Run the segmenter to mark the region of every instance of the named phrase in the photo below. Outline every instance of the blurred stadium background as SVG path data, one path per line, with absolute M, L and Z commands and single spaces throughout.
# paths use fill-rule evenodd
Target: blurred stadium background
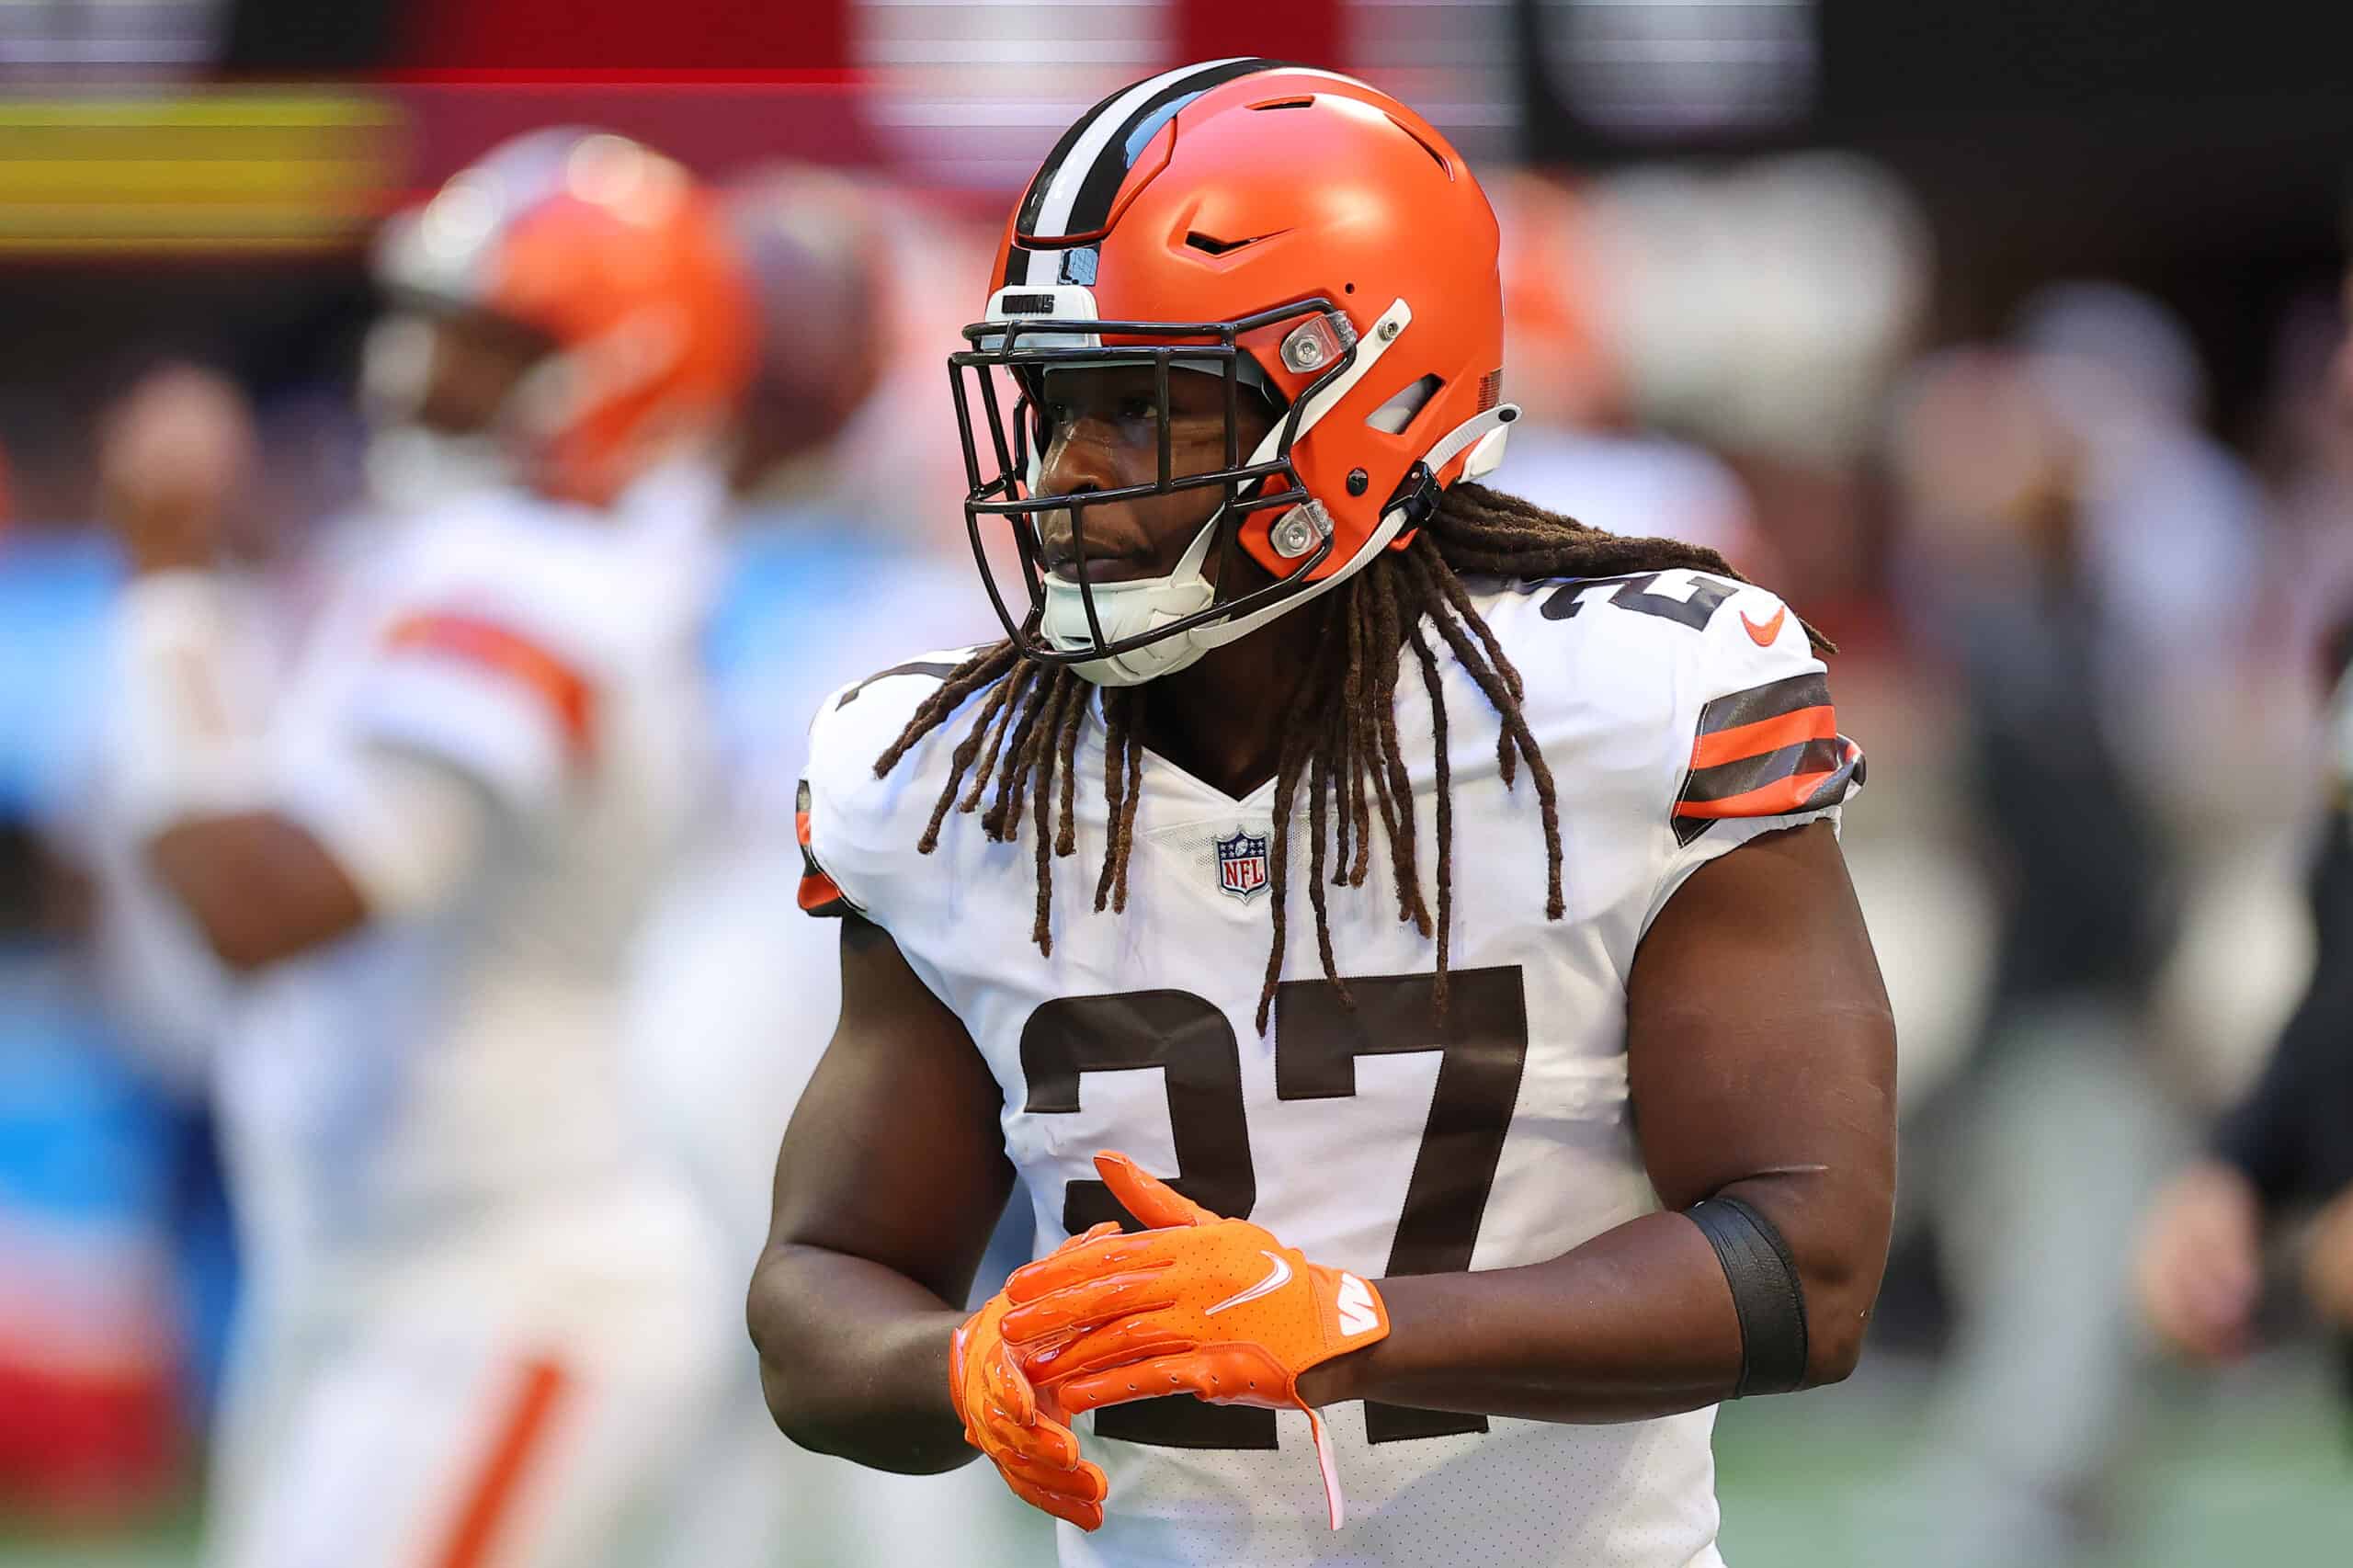
M 1719 1433 L 1727 1557 L 1739 1568 L 1876 1562 L 2193 1564 L 2342 1561 L 2353 1530 L 2343 1388 L 2325 1339 L 2283 1291 L 2253 1358 L 2217 1373 L 2167 1365 L 2137 1329 L 2125 1282 L 2136 1216 L 2263 1055 L 2310 963 L 2301 872 L 2325 781 L 2325 650 L 2353 607 L 2353 381 L 2342 360 L 2353 27 L 2282 0 L 1089 0 L 1089 4 L 680 0 L 0 0 L 0 1564 L 121 1567 L 188 1562 L 234 1260 L 193 1070 L 105 1008 L 59 908 L 100 622 L 119 570 L 95 514 L 101 414 L 142 371 L 172 358 L 218 367 L 250 398 L 264 460 L 249 506 L 259 537 L 293 539 L 349 509 L 362 490 L 354 366 L 372 307 L 365 249 L 373 222 L 513 132 L 558 122 L 633 133 L 722 179 L 795 163 L 837 169 L 882 238 L 882 369 L 830 452 L 737 533 L 738 570 L 711 645 L 731 744 L 745 756 L 790 750 L 812 693 L 794 664 L 813 629 L 854 625 L 876 659 L 975 630 L 943 360 L 972 307 L 1009 199 L 1063 125 L 1113 86 L 1184 59 L 1246 52 L 1337 65 L 1399 93 L 1459 139 L 1504 210 L 1513 334 L 1506 389 L 1532 415 L 1497 482 L 1608 528 L 1708 537 L 1846 645 L 1834 680 L 1874 768 L 1846 839 L 1900 1016 L 1907 1146 L 1898 1255 L 1865 1370 L 1842 1389 L 1726 1411 Z M 669 912 L 655 946 L 742 952 L 745 921 L 795 919 L 756 876 Z M 787 357 L 830 352 L 815 312 L 784 327 Z M 906 600 L 867 571 L 904 565 Z

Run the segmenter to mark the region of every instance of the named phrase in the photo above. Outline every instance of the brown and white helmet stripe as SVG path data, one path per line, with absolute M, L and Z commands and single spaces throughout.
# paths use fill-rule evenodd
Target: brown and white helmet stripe
M 1254 57 L 1238 57 L 1187 65 L 1136 84 L 1101 101 L 1066 131 L 1032 180 L 1017 212 L 1001 286 L 1049 287 L 1062 282 L 1092 283 L 1091 248 L 1070 243 L 1099 236 L 1108 227 L 1118 195 L 1139 156 L 1159 131 L 1187 105 L 1205 92 L 1245 74 L 1285 67 L 1284 62 Z

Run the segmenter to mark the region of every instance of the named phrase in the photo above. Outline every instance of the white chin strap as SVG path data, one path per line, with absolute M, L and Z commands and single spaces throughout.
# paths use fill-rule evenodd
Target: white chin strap
M 1103 643 L 1109 643 L 1158 630 L 1211 607 L 1216 589 L 1201 571 L 1224 514 L 1222 506 L 1203 526 L 1172 571 L 1164 576 L 1088 585 L 1051 574 L 1045 580 L 1040 634 L 1057 651 L 1078 652 L 1097 645 L 1086 604 L 1091 597 Z M 1073 665 L 1080 677 L 1101 686 L 1131 687 L 1188 667 L 1214 648 L 1225 645 L 1337 586 L 1374 560 L 1407 525 L 1408 514 L 1403 506 L 1390 509 L 1357 552 L 1329 575 L 1256 612 L 1192 629 L 1116 655 Z M 1449 430 L 1421 460 L 1433 474 L 1440 472 L 1457 456 L 1469 449 L 1464 478 L 1490 472 L 1501 460 L 1507 426 L 1520 413 L 1516 405 L 1500 404 Z M 1394 302 L 1359 343 L 1357 361 L 1311 403 L 1299 422 L 1299 439 L 1370 369 L 1412 318 L 1403 299 Z M 1270 460 L 1281 438 L 1279 423 L 1248 460 L 1252 465 Z M 1330 529 L 1320 502 L 1310 500 L 1302 508 L 1320 532 Z

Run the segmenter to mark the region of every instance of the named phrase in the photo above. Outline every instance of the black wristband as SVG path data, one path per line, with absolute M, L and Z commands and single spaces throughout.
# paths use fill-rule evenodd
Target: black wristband
M 1705 1200 L 1685 1211 L 1711 1244 L 1730 1285 L 1742 1334 L 1742 1365 L 1733 1397 L 1795 1392 L 1804 1386 L 1808 1362 L 1808 1339 L 1802 1282 L 1785 1241 L 1768 1219 L 1740 1199 L 1721 1196 Z

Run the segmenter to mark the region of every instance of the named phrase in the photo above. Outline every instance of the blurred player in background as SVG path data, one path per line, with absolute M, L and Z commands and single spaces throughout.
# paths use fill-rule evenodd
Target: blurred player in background
M 1056 1517 L 1064 1563 L 1518 1563 L 1679 1568 L 1719 1562 L 1710 1434 L 1719 1401 L 1838 1381 L 1853 1367 L 1883 1264 L 1893 1185 L 1893 1030 L 1834 834 L 1861 756 L 1837 731 L 1814 638 L 1789 608 L 1699 547 L 1592 530 L 1474 483 L 1503 456 L 1496 220 L 1446 139 L 1402 103 L 1336 74 L 1234 59 L 1165 73 L 1106 99 L 1066 133 L 1015 211 L 971 350 L 953 358 L 974 530 L 1006 517 L 1024 571 L 997 598 L 1008 639 L 890 666 L 828 699 L 812 733 L 801 908 L 844 919 L 842 1021 L 785 1138 L 750 1316 L 776 1417 L 803 1444 L 894 1471 L 950 1470 L 978 1447 L 1019 1496 Z M 963 1297 L 1017 1171 L 1053 1252 L 967 1318 Z
M 2344 454 L 2353 433 L 2353 347 L 2341 311 L 2330 325 L 2335 346 L 2306 402 L 2300 435 L 2313 465 L 2288 508 L 2296 539 L 2286 586 L 2290 613 L 2273 616 L 2293 637 L 2337 619 L 2316 666 L 2331 684 L 2325 748 L 2326 805 L 2305 882 L 2315 949 L 2309 982 L 2255 1084 L 2218 1122 L 2204 1155 L 2168 1182 L 2145 1216 L 2134 1267 L 2135 1294 L 2143 1320 L 2176 1353 L 2204 1361 L 2234 1360 L 2252 1348 L 2264 1292 L 2266 1238 L 2302 1211 L 2314 1211 L 2298 1241 L 2300 1294 L 2337 1338 L 2347 1399 L 2353 1403 L 2353 623 L 2342 619 L 2347 610 Z M 2341 282 L 2340 305 L 2353 301 L 2353 270 Z
M 2176 1176 L 2157 1198 L 2144 1225 L 2133 1272 L 2143 1318 L 2171 1349 L 2196 1360 L 2233 1360 L 2250 1350 L 2263 1292 L 2265 1233 L 2299 1210 L 2318 1210 L 2302 1239 L 2299 1282 L 2306 1301 L 2339 1339 L 2348 1399 L 2353 1399 L 2353 675 L 2341 678 L 2332 704 L 2332 799 L 2307 884 L 2317 949 L 2310 984 L 2256 1085 L 2219 1123 L 2206 1156 Z
M 282 679 L 239 644 L 238 608 L 218 570 L 226 487 L 192 484 L 184 465 L 118 450 L 108 501 L 137 576 L 119 605 L 104 807 L 108 832 L 237 982 L 213 1072 L 252 1274 L 221 1448 L 207 1554 L 224 1568 L 638 1562 L 633 1537 L 668 1525 L 667 1470 L 723 1376 L 720 1344 L 707 1325 L 718 1250 L 674 1160 L 632 1108 L 621 1051 L 623 954 L 675 853 L 705 752 L 697 653 L 726 485 L 719 449 L 749 371 L 750 309 L 741 265 L 709 198 L 671 161 L 612 135 L 555 131 L 510 142 L 387 230 L 378 265 L 397 310 L 370 349 L 370 393 L 431 462 L 348 571 Z
M 2117 1527 L 2108 1498 L 2133 1433 L 2143 1348 L 2118 1299 L 2137 1215 L 2165 1166 L 2177 1119 L 2151 1021 L 2196 871 L 2183 846 L 2230 842 L 2228 813 L 2199 809 L 2213 713 L 2251 686 L 2231 623 L 2248 589 L 2257 515 L 2246 476 L 2198 424 L 2203 376 L 2188 340 L 2154 302 L 2109 285 L 2057 287 L 2031 299 L 2010 344 L 1949 350 L 1915 370 L 1890 421 L 1910 631 L 1954 671 L 1972 846 L 1996 878 L 2000 935 L 1984 1017 L 1965 1070 L 1923 1108 L 1911 1149 L 1951 1291 L 1957 1329 L 1913 1482 L 1873 1504 L 1891 1528 L 1964 1514 L 1975 1527 L 1922 1540 L 1913 1553 L 1922 1568 L 2050 1561 L 2083 1551 Z
M 775 919 L 801 875 L 792 792 L 807 761 L 806 719 L 826 693 L 904 652 L 909 628 L 940 639 L 978 638 L 994 621 L 972 590 L 961 534 L 926 539 L 905 519 L 873 513 L 871 483 L 844 437 L 883 378 L 894 332 L 891 253 L 921 242 L 919 223 L 872 190 L 836 174 L 785 165 L 762 171 L 730 187 L 724 212 L 752 277 L 759 313 L 758 358 L 732 456 L 731 568 L 706 640 L 721 761 L 690 849 L 651 920 L 633 962 L 631 1042 L 642 1108 L 674 1138 L 739 1270 L 756 1256 L 767 1231 L 766 1188 L 778 1135 L 823 1047 L 801 1022 L 838 1007 L 838 944 L 822 925 Z M 680 1520 L 672 1559 L 681 1568 L 825 1568 L 850 1562 L 921 1563 L 936 1568 L 1033 1561 L 1048 1547 L 1042 1522 L 983 1473 L 966 1478 L 962 1495 L 806 1452 L 779 1440 L 747 1358 L 717 1426 L 697 1448 L 692 1508 Z M 711 1302 L 713 1329 L 740 1344 L 741 1297 L 732 1291 Z M 882 572 L 892 579 L 886 613 L 867 613 L 861 597 Z
M 125 521 L 137 517 L 137 533 L 124 538 L 134 579 L 152 574 L 142 552 L 205 553 L 208 596 L 221 608 L 219 638 L 209 652 L 218 672 L 242 690 L 267 690 L 289 659 L 301 616 L 277 588 L 301 553 L 250 527 L 260 449 L 253 409 L 240 388 L 223 375 L 187 363 L 165 363 L 147 371 L 106 412 L 97 438 L 100 513 Z M 233 982 L 188 926 L 184 911 L 143 870 L 143 845 L 101 828 L 82 836 L 107 895 L 97 903 L 95 952 L 109 1007 L 163 1078 L 194 1102 L 209 1097 L 212 1051 L 233 1006 Z M 94 819 L 103 824 L 111 815 L 109 799 L 128 779 L 102 767 Z M 126 720 L 108 707 L 100 732 L 119 744 Z

